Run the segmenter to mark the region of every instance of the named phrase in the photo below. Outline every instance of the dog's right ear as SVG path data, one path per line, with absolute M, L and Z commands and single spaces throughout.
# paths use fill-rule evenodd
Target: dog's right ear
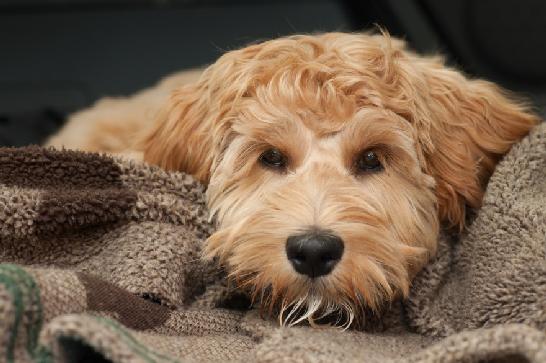
M 151 164 L 157 165 L 167 170 L 183 171 L 190 174 L 203 183 L 208 183 L 212 159 L 212 124 L 210 107 L 204 94 L 205 84 L 199 81 L 198 83 L 185 86 L 173 92 L 167 103 L 159 112 L 151 129 L 147 132 L 141 145 L 145 161 Z

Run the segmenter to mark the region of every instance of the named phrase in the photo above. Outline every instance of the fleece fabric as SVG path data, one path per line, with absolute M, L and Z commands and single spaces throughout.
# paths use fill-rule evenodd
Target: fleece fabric
M 436 362 L 546 362 L 546 124 L 542 124 L 512 149 L 499 164 L 488 185 L 484 202 L 465 233 L 457 238 L 440 238 L 438 256 L 415 278 L 409 299 L 393 303 L 387 313 L 363 330 L 307 327 L 282 328 L 274 318 L 263 317 L 225 280 L 223 270 L 199 257 L 203 243 L 214 227 L 208 220 L 203 187 L 186 174 L 165 172 L 157 168 L 97 154 L 34 147 L 0 150 L 0 362 Z

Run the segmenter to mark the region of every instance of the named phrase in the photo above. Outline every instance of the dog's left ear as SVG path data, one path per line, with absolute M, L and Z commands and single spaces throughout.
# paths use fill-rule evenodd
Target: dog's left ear
M 447 67 L 438 59 L 421 58 L 420 69 L 425 81 L 420 85 L 425 89 L 418 90 L 421 105 L 418 112 L 421 123 L 417 128 L 429 171 L 435 177 L 440 219 L 450 225 L 463 228 L 465 220 L 465 206 L 476 208 L 480 206 L 487 182 L 497 162 L 511 147 L 528 133 L 530 129 L 541 120 L 523 103 L 518 101 L 494 84 L 481 80 L 471 80 L 460 73 Z
M 146 131 L 145 136 L 141 143 L 145 161 L 151 164 L 157 165 L 167 170 L 183 171 L 192 175 L 200 181 L 206 184 L 208 181 L 212 159 L 212 107 L 205 96 L 206 84 L 198 83 L 185 86 L 174 91 L 169 99 L 157 115 L 150 129 Z
M 145 131 L 144 136 L 138 146 L 143 152 L 144 160 L 151 164 L 157 165 L 167 170 L 183 171 L 192 175 L 204 184 L 208 184 L 216 151 L 224 146 L 230 126 L 230 120 L 227 116 L 237 100 L 243 97 L 250 81 L 252 64 L 249 60 L 261 49 L 260 45 L 257 45 L 226 53 L 204 71 L 198 82 L 184 86 L 174 91 L 168 101 L 157 115 L 150 129 Z

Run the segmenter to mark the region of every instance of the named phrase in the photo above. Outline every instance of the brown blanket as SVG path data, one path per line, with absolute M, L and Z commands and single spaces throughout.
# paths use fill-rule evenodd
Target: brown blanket
M 0 346 L 0 362 L 210 362 L 338 362 L 546 362 L 546 125 L 542 125 L 513 149 L 499 165 L 488 186 L 483 208 L 478 211 L 467 233 L 458 240 L 442 238 L 438 257 L 416 278 L 409 300 L 395 303 L 387 314 L 363 331 L 304 327 L 284 328 L 271 318 L 263 318 L 224 281 L 222 271 L 200 260 L 200 246 L 212 229 L 203 201 L 203 188 L 189 176 L 99 155 L 37 148 L 0 149 Z

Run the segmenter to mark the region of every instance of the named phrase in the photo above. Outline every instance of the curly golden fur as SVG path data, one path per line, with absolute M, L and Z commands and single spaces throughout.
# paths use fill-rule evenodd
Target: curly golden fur
M 282 323 L 294 324 L 306 318 L 312 323 L 325 314 L 339 313 L 348 325 L 366 309 L 378 310 L 384 303 L 407 295 L 412 278 L 434 254 L 440 225 L 462 230 L 467 207 L 478 208 L 488 179 L 499 159 L 540 120 L 527 107 L 490 82 L 469 79 L 446 65 L 440 57 L 422 57 L 408 50 L 403 42 L 385 35 L 329 33 L 320 35 L 301 35 L 271 40 L 227 53 L 205 71 L 197 82 L 175 89 L 139 146 L 146 161 L 169 170 L 181 170 L 192 174 L 208 185 L 207 195 L 210 208 L 218 223 L 218 230 L 206 242 L 206 256 L 217 257 L 237 283 L 249 289 L 265 308 L 279 308 Z M 332 272 L 318 278 L 310 278 L 296 272 L 287 258 L 285 247 L 288 236 L 319 227 L 343 239 L 344 253 Z M 382 164 L 381 171 L 355 172 L 355 160 L 366 150 L 372 150 Z M 273 148 L 286 157 L 286 167 L 279 171 L 260 164 L 260 155 Z

